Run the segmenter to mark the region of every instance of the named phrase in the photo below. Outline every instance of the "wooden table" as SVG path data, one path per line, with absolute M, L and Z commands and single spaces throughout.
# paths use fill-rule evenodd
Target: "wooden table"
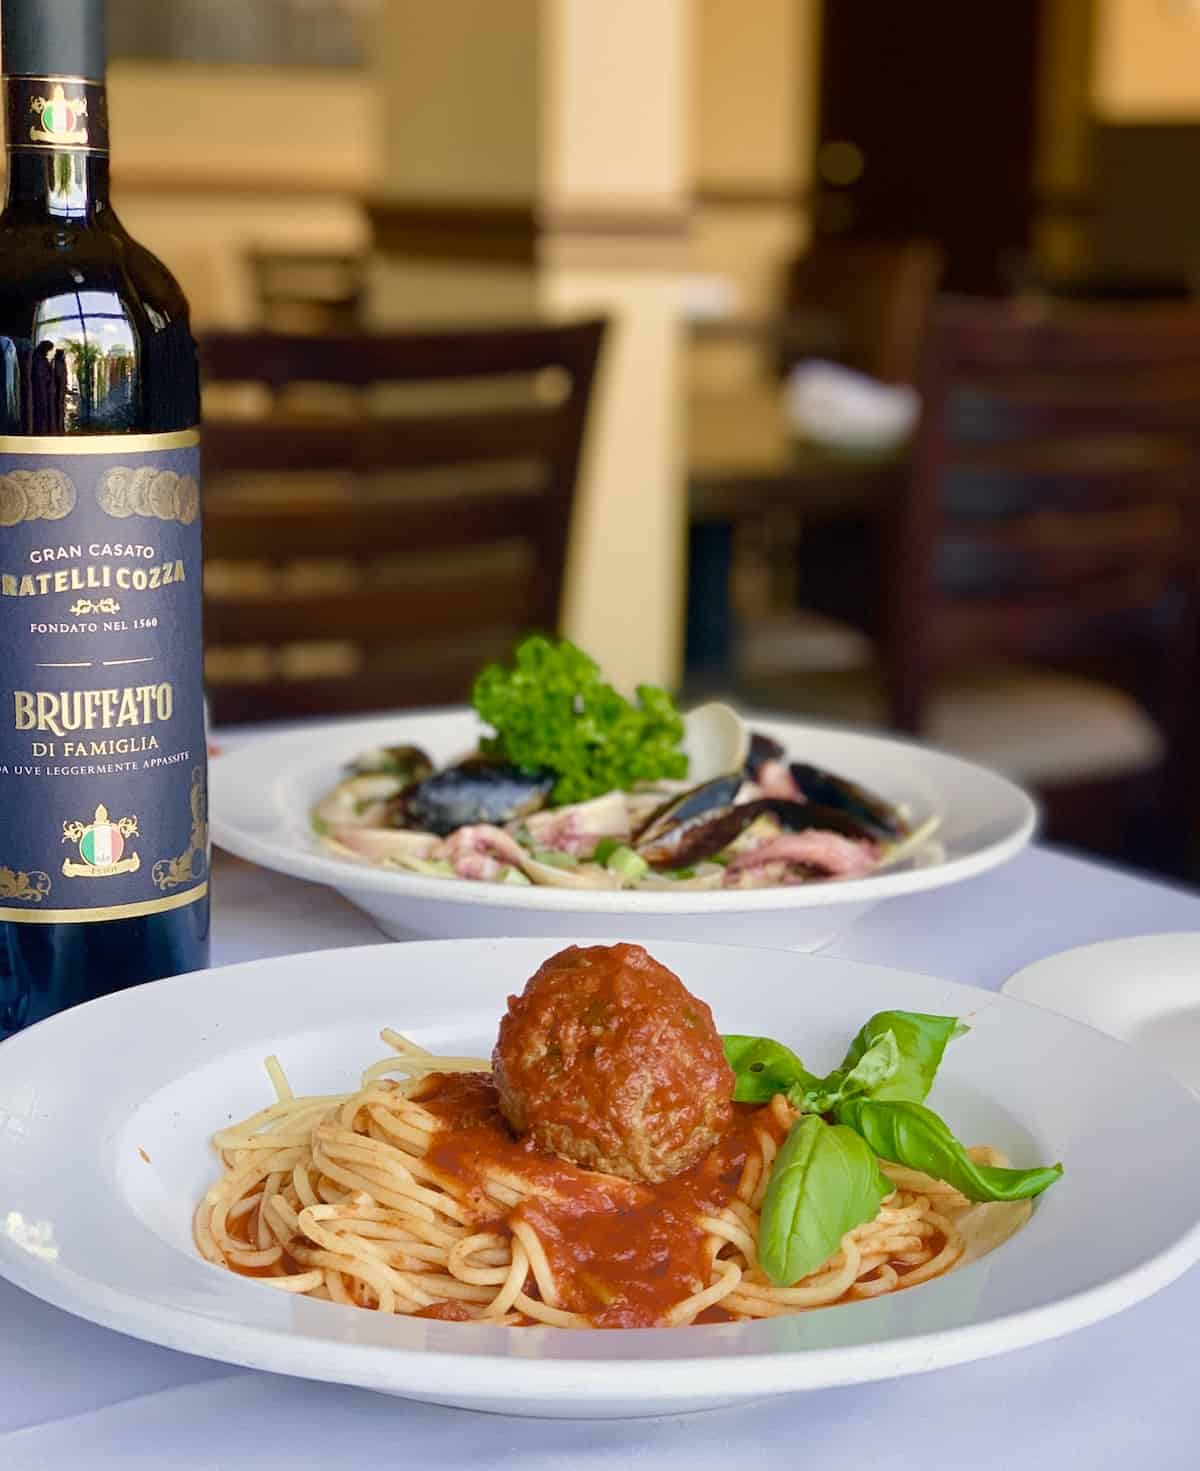
M 736 524 L 786 509 L 806 523 L 873 514 L 903 486 L 908 456 L 867 457 L 833 452 L 797 439 L 787 417 L 779 384 L 765 380 L 725 392 L 710 390 L 693 392 L 688 405 L 689 561 L 687 621 L 687 666 L 690 678 L 722 680 L 733 671 L 736 629 L 730 589 Z

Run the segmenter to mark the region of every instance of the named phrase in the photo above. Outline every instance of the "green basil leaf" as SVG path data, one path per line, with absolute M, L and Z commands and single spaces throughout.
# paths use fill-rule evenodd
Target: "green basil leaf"
M 948 1042 L 967 1030 L 956 1018 L 901 1011 L 887 1011 L 872 1016 L 852 1041 L 838 1073 L 849 1077 L 885 1035 L 891 1032 L 899 1053 L 899 1062 L 895 1071 L 877 1085 L 862 1090 L 873 1098 L 922 1102 L 928 1094 Z
M 805 1069 L 798 1056 L 784 1045 L 767 1038 L 739 1035 L 727 1035 L 722 1038 L 726 1058 L 735 1075 L 734 1101 L 749 1103 L 766 1103 L 779 1092 L 787 1093 L 796 1086 L 806 1089 L 817 1085 L 819 1080 Z
M 848 1071 L 838 1069 L 831 1073 L 815 1088 L 792 1087 L 788 1094 L 789 1102 L 801 1112 L 828 1114 L 845 1098 L 862 1094 L 873 1096 L 895 1075 L 901 1064 L 901 1055 L 894 1034 L 889 1030 L 867 1049 L 853 1068 Z
M 859 1097 L 840 1102 L 836 1110 L 838 1120 L 861 1136 L 878 1157 L 915 1169 L 954 1186 L 973 1202 L 1016 1201 L 1038 1195 L 1062 1175 L 1062 1164 L 1022 1170 L 975 1164 L 964 1147 L 938 1115 L 921 1104 L 908 1101 L 883 1101 Z
M 894 1190 L 867 1145 L 854 1131 L 840 1125 L 830 1125 L 816 1115 L 806 1115 L 794 1124 L 774 1161 L 760 1217 L 759 1262 L 775 1285 L 791 1285 L 817 1268 L 837 1250 L 845 1233 L 877 1216 L 881 1201 Z
M 872 1096 L 878 1096 L 880 1092 L 896 1075 L 903 1063 L 902 1054 L 894 1032 L 889 1029 L 873 1042 L 849 1071 L 845 1073 L 842 1083 L 842 1092 L 860 1092 Z

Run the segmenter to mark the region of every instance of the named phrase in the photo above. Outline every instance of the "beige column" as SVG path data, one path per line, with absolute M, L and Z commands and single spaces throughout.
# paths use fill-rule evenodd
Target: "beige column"
M 721 300 L 717 282 L 725 283 L 725 305 L 737 316 L 758 317 L 778 309 L 784 272 L 808 236 L 808 203 L 816 122 L 819 33 L 819 0 L 695 0 L 695 81 L 693 99 L 693 163 L 697 212 L 692 255 L 694 273 L 713 282 L 709 294 L 695 288 L 697 302 Z M 725 348 L 698 356 L 700 386 L 723 386 L 719 379 L 754 367 L 752 358 Z
M 1186 0 L 1095 0 L 1097 33 L 1092 81 L 1092 104 L 1099 120 L 1117 123 L 1193 122 L 1200 118 L 1200 12 Z
M 691 0 L 386 0 L 379 19 L 374 60 L 385 122 L 380 173 L 372 207 L 380 256 L 373 285 L 372 316 L 377 325 L 604 313 L 612 324 L 592 417 L 564 607 L 564 629 L 599 659 L 616 683 L 673 682 L 680 674 L 685 516 L 680 434 L 684 343 L 680 312 L 680 272 L 686 267 Z
M 693 239 L 689 309 L 702 327 L 705 315 L 731 317 L 751 323 L 781 312 L 787 268 L 808 241 L 817 112 L 820 0 L 695 0 L 695 65 L 692 110 L 692 149 L 696 220 Z M 706 333 L 696 332 L 689 357 L 689 404 L 700 461 L 736 462 L 760 442 L 777 446 L 780 434 L 777 369 L 761 333 Z M 794 580 L 796 518 L 785 511 L 738 527 L 731 591 L 736 612 L 743 617 L 763 617 Z

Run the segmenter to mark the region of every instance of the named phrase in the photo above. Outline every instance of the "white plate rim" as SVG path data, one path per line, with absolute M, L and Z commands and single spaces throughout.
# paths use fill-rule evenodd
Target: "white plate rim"
M 826 724 L 748 713 L 743 718 L 757 727 L 837 736 L 879 751 L 911 752 L 915 758 L 935 761 L 993 790 L 1014 808 L 1006 833 L 977 849 L 924 867 L 907 867 L 852 880 L 752 890 L 660 891 L 588 890 L 457 882 L 382 868 L 330 855 L 274 834 L 265 838 L 238 821 L 232 809 L 236 805 L 239 777 L 246 785 L 257 785 L 273 771 L 280 780 L 289 759 L 308 747 L 384 721 L 401 730 L 407 719 L 476 717 L 467 706 L 346 719 L 263 735 L 216 757 L 210 766 L 210 830 L 214 843 L 236 856 L 280 872 L 347 892 L 371 892 L 428 903 L 515 910 L 628 915 L 635 923 L 639 916 L 746 913 L 866 904 L 967 880 L 1015 857 L 1030 843 L 1037 829 L 1040 811 L 1030 794 L 1001 774 L 928 744 Z M 291 820 L 279 814 L 280 830 Z
M 1046 975 L 1051 975 L 1099 957 L 1146 954 L 1176 946 L 1187 946 L 1200 952 L 1200 930 L 1188 931 L 1155 931 L 1091 941 L 1042 956 L 1021 967 L 1006 979 L 1000 987 L 1001 994 L 1034 1005 L 1041 1005 L 1029 988 Z M 1197 994 L 1200 998 L 1200 974 L 1197 978 Z
M 1113 1314 L 1166 1285 L 1200 1258 L 1200 1208 L 1195 1218 L 1166 1248 L 1106 1282 L 1050 1303 L 968 1324 L 841 1346 L 778 1348 L 768 1324 L 729 1325 L 711 1331 L 759 1338 L 759 1346 L 729 1354 L 705 1352 L 693 1328 L 581 1335 L 534 1329 L 519 1330 L 522 1338 L 549 1333 L 568 1350 L 561 1355 L 457 1354 L 440 1346 L 437 1334 L 419 1349 L 390 1344 L 382 1356 L 377 1346 L 345 1340 L 362 1336 L 330 1322 L 315 1362 L 311 1336 L 282 1334 L 277 1327 L 157 1301 L 154 1297 L 121 1292 L 60 1267 L 49 1269 L 0 1234 L 0 1273 L 33 1294 L 90 1320 L 166 1346 L 263 1369 L 378 1388 L 421 1398 L 446 1399 L 445 1374 L 452 1363 L 486 1366 L 497 1395 L 519 1409 L 534 1362 L 540 1395 L 586 1392 L 651 1405 L 669 1394 L 691 1394 L 706 1365 L 720 1364 L 727 1378 L 725 1401 L 875 1379 L 977 1359 L 1061 1335 Z M 840 970 L 864 978 L 920 981 L 956 995 L 980 1017 L 998 1006 L 1044 1014 L 1026 1003 L 893 968 L 739 946 L 761 962 Z M 403 946 L 372 946 L 251 962 L 139 989 L 168 997 L 175 986 L 197 987 L 218 977 L 236 989 L 256 968 L 298 960 L 310 965 L 379 965 L 402 948 L 408 964 L 415 959 L 411 942 Z M 62 1027 L 86 1028 L 88 1012 L 139 992 L 122 992 L 41 1023 L 12 1040 L 16 1049 L 35 1047 Z M 418 949 L 438 948 L 552 951 L 561 940 L 419 941 Z M 639 1340 L 647 1349 L 694 1345 L 694 1352 L 606 1354 L 620 1340 Z M 1200 1107 L 1180 1085 L 1136 1058 L 1131 1065 L 1171 1089 L 1194 1110 Z M 1063 1017 L 1055 1023 L 1093 1038 L 1093 1044 L 1130 1056 L 1130 1050 Z M 662 941 L 657 950 L 701 952 L 715 947 Z M 307 1307 L 364 1320 L 374 1316 L 314 1303 Z M 630 1365 L 652 1369 L 653 1384 L 636 1383 Z M 265 1293 L 261 1311 L 244 1310 L 254 1318 L 269 1318 Z M 516 1330 L 489 1329 L 482 1332 L 501 1336 Z M 0 1146 L 0 1185 L 5 1160 Z M 877 1305 L 857 1304 L 849 1312 Z
M 1156 998 L 1146 996 L 1147 984 L 1167 985 L 1173 993 L 1180 989 L 1181 950 L 1190 955 L 1197 968 L 1194 981 L 1188 983 L 1196 1004 L 1200 1007 L 1200 930 L 1190 931 L 1159 931 L 1094 941 L 1043 956 L 1018 969 L 999 988 L 1004 996 L 1047 1010 L 1143 1051 L 1145 1055 L 1168 1069 L 1152 1048 L 1128 1031 L 1155 1016 L 1172 1014 L 1178 1007 L 1153 1005 Z M 1078 1006 L 1080 988 L 1074 979 L 1081 969 L 1089 969 L 1088 1000 L 1113 997 L 1119 981 L 1110 973 L 1117 964 L 1138 968 L 1137 984 L 1123 990 L 1117 1007 Z M 1194 1082 L 1188 1086 L 1200 1092 L 1200 1066 Z M 1164 962 L 1168 963 L 1170 975 L 1161 974 Z

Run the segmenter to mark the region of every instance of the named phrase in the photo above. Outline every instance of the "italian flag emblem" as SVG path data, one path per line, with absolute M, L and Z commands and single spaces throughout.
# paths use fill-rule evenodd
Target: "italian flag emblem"
M 80 862 L 71 858 L 65 859 L 61 870 L 68 878 L 97 878 L 138 871 L 141 860 L 136 852 L 126 853 L 128 839 L 139 835 L 137 817 L 129 816 L 112 821 L 104 804 L 96 806 L 93 820 L 89 823 L 74 821 L 63 824 L 63 841 L 76 845 Z
M 39 121 L 30 128 L 30 141 L 57 145 L 87 145 L 88 133 L 86 125 L 87 101 L 86 96 L 67 97 L 62 84 L 55 84 L 49 97 L 34 97 L 29 105 Z

